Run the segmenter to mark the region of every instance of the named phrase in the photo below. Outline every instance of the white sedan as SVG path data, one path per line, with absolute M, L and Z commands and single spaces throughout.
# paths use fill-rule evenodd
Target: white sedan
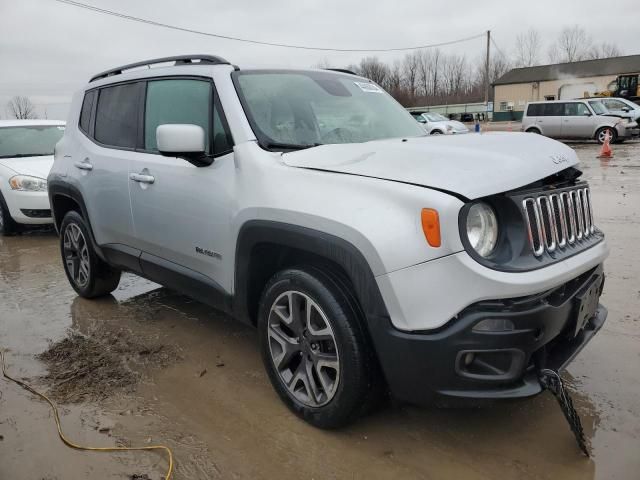
M 22 225 L 30 225 L 49 224 L 53 223 L 48 196 L 46 179 L 53 163 L 54 147 L 64 134 L 65 122 L 46 120 L 2 120 L 0 124 L 0 235 L 8 235 L 20 231 Z
M 468 133 L 469 129 L 462 123 L 454 120 L 450 120 L 442 115 L 437 113 L 429 112 L 424 113 L 412 113 L 412 116 L 420 123 L 424 126 L 428 134 L 434 135 L 445 134 L 457 134 Z

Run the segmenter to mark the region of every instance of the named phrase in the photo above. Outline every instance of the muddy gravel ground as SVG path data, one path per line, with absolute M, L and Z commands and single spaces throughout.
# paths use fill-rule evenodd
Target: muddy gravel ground
M 606 264 L 607 279 L 603 300 L 609 309 L 609 319 L 599 334 L 565 372 L 593 454 L 590 460 L 580 455 L 554 398 L 547 393 L 530 400 L 496 405 L 479 410 L 446 410 L 391 406 L 343 430 L 331 432 L 316 430 L 291 415 L 274 393 L 263 370 L 254 331 L 198 303 L 131 275 L 125 275 L 113 296 L 95 301 L 80 300 L 69 286 L 63 273 L 55 234 L 45 232 L 0 239 L 0 348 L 7 350 L 7 366 L 10 373 L 52 393 L 60 402 L 62 423 L 69 436 L 77 442 L 100 446 L 167 444 L 176 457 L 175 479 L 332 478 L 443 478 L 492 479 L 497 478 L 640 479 L 640 142 L 614 146 L 615 158 L 604 162 L 596 158 L 598 147 L 593 144 L 572 144 L 582 159 L 585 176 L 591 183 L 597 224 L 606 231 L 612 252 Z M 0 377 L 0 479 L 37 480 L 161 478 L 167 466 L 164 457 L 154 453 L 100 453 L 72 451 L 58 440 L 51 412 L 43 401 Z

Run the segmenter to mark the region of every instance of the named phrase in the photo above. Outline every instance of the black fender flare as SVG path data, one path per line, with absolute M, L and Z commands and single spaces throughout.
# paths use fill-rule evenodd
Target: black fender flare
M 91 223 L 85 203 L 81 193 L 77 188 L 63 181 L 54 179 L 54 180 L 49 181 L 47 186 L 48 190 L 49 201 L 51 206 L 52 215 L 54 222 L 54 226 L 57 232 L 60 233 L 58 227 L 62 220 L 62 218 L 58 219 L 55 215 L 54 198 L 58 196 L 62 196 L 73 200 L 80 208 L 80 213 L 86 221 L 90 236 L 90 239 L 97 254 L 103 261 L 107 261 L 102 250 L 96 242 Z
M 251 274 L 249 270 L 252 250 L 259 244 L 270 244 L 294 249 L 320 257 L 334 263 L 342 269 L 352 284 L 366 320 L 369 325 L 373 322 L 389 319 L 389 315 L 372 271 L 363 254 L 351 243 L 339 237 L 314 229 L 281 222 L 264 220 L 250 220 L 240 227 L 237 239 L 235 258 L 234 299 L 234 316 L 248 323 L 250 322 L 248 280 Z

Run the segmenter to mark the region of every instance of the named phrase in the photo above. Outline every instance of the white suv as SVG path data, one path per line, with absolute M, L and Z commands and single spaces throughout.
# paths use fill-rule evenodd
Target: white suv
M 535 372 L 542 367 L 562 369 L 604 324 L 607 310 L 598 303 L 603 286 L 603 262 L 608 252 L 603 233 L 594 225 L 589 187 L 580 177 L 575 152 L 564 144 L 539 136 L 507 133 L 428 137 L 416 120 L 374 82 L 348 73 L 317 70 L 242 70 L 215 56 L 182 56 L 123 66 L 95 76 L 73 99 L 66 134 L 59 144 L 48 185 L 66 273 L 77 294 L 91 299 L 115 290 L 122 270 L 131 271 L 226 311 L 242 322 L 257 326 L 265 367 L 277 393 L 293 411 L 317 427 L 337 427 L 359 416 L 386 390 L 402 401 L 420 403 L 529 397 L 542 391 Z
M 0 235 L 8 235 L 16 233 L 27 225 L 53 224 L 49 202 L 46 179 L 53 163 L 54 147 L 64 134 L 65 122 L 46 120 L 0 120 Z

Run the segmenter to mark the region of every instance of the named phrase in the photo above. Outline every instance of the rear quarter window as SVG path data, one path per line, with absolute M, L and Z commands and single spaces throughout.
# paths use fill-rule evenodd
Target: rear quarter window
M 96 91 L 94 90 L 86 93 L 83 102 L 80 115 L 79 126 L 82 131 L 88 134 L 89 133 L 89 129 L 91 117 L 92 109 L 96 93 Z
M 538 116 L 542 115 L 542 104 L 530 104 L 527 109 L 527 116 Z

